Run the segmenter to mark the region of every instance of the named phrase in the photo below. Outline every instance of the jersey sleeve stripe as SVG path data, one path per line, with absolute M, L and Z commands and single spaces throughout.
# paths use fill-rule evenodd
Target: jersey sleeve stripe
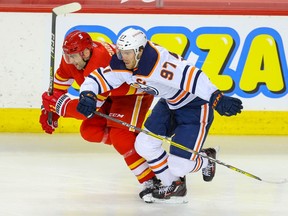
M 98 81 L 98 79 L 90 74 L 90 75 L 87 76 L 92 79 L 93 81 L 94 79 L 94 81 L 98 86 L 98 93 L 97 93 L 98 95 L 101 89 L 101 87 Z
M 187 92 L 183 91 L 177 96 L 177 97 L 171 100 L 168 100 L 168 102 L 173 104 L 174 103 L 178 102 L 180 100 L 185 96 Z
M 74 79 L 64 79 L 66 80 L 62 79 L 58 79 L 57 76 L 55 76 L 54 83 L 56 83 L 60 85 L 68 85 L 66 86 L 70 85 L 68 86 L 72 85 L 72 84 L 74 81 Z
M 180 84 L 180 88 L 183 89 L 184 89 L 184 85 L 186 76 L 188 69 L 190 66 L 188 65 L 186 65 L 183 71 L 183 74 L 182 79 Z
M 102 87 L 100 88 L 104 91 L 101 92 L 106 92 L 111 89 L 108 89 L 106 80 L 97 72 L 99 71 L 93 71 L 92 74 L 92 76 L 96 76 L 94 77 L 98 80 L 98 84 Z
M 200 70 L 198 70 L 195 76 L 193 84 L 192 91 L 191 90 L 192 94 L 195 94 L 197 83 L 199 77 L 202 71 Z
M 71 85 L 61 85 L 54 83 L 54 87 L 55 89 L 64 90 L 64 91 L 68 89 L 70 86 Z
M 56 79 L 62 82 L 65 82 L 69 80 L 70 79 L 60 77 L 56 72 L 55 77 Z
M 97 69 L 99 76 L 101 76 L 104 81 L 105 82 L 107 87 L 108 87 L 108 90 L 112 90 L 113 88 L 105 78 L 103 74 L 104 74 L 104 72 L 103 68 L 98 68 L 100 69 Z
M 180 104 L 184 101 L 186 100 L 186 99 L 189 95 L 190 94 L 184 91 L 182 92 L 185 92 L 185 95 L 176 102 L 172 103 L 168 101 L 168 105 L 169 104 L 175 107 L 176 106 Z
M 184 90 L 188 92 L 190 92 L 190 88 L 192 81 L 193 75 L 196 68 L 193 66 L 189 72 L 187 74 L 186 86 L 185 86 Z

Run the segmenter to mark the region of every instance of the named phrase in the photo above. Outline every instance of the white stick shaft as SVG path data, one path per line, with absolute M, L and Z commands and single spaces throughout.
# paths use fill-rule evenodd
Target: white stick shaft
M 56 31 L 56 19 L 58 15 L 62 15 L 70 13 L 72 13 L 81 9 L 81 5 L 79 3 L 75 2 L 73 3 L 71 3 L 59 6 L 52 9 L 52 19 L 51 38 L 51 43 L 50 62 L 50 72 L 49 87 L 48 91 L 49 95 L 52 95 L 53 93 L 54 77 L 54 67 L 55 51 Z M 49 112 L 48 115 L 48 122 L 51 126 L 52 124 L 52 112 Z
M 63 5 L 53 8 L 53 12 L 57 15 L 61 15 L 75 12 L 80 10 L 81 9 L 81 5 L 77 2 L 72 2 L 74 3 L 71 3 Z

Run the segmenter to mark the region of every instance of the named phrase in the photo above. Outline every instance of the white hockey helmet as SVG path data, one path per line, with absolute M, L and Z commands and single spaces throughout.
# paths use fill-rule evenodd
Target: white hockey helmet
M 140 30 L 132 28 L 128 28 L 130 29 L 125 30 L 119 37 L 116 44 L 118 50 L 129 50 L 133 49 L 135 53 L 135 57 L 137 58 L 140 48 L 144 48 L 147 42 L 147 38 L 145 34 Z M 121 55 L 117 55 L 120 60 L 122 59 Z

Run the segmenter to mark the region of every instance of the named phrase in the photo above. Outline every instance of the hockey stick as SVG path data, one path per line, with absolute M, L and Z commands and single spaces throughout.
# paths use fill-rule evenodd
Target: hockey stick
M 52 9 L 52 19 L 51 38 L 51 43 L 50 62 L 50 74 L 48 94 L 51 95 L 53 94 L 54 87 L 53 89 L 54 81 L 54 72 L 55 48 L 55 44 L 56 34 L 55 36 L 56 30 L 56 20 L 57 16 L 75 12 L 81 9 L 81 5 L 79 3 L 75 2 L 73 3 L 71 3 L 59 6 Z M 48 124 L 52 125 L 52 112 L 49 112 L 48 115 Z
M 111 117 L 110 116 L 97 111 L 94 112 L 94 113 L 109 120 L 113 121 L 129 128 L 131 128 L 139 132 L 145 133 L 147 135 L 151 136 L 160 140 L 168 142 L 171 145 L 188 152 L 193 153 L 209 160 L 216 163 L 224 166 L 230 169 L 245 175 L 246 176 L 253 178 L 260 181 L 267 182 L 265 183 L 280 184 L 287 183 L 287 179 L 285 179 L 278 181 L 271 181 L 262 179 L 250 173 L 233 166 L 225 163 L 218 160 L 202 154 L 198 152 L 188 148 L 180 144 L 163 137 L 159 135 L 157 135 L 149 131 L 142 129 L 130 124 L 115 118 Z

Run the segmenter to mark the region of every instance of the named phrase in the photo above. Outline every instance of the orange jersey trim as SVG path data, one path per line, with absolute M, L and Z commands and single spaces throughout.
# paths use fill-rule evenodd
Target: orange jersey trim
M 193 75 L 196 68 L 193 66 L 189 72 L 188 78 L 187 79 L 185 91 L 189 92 L 190 90 L 190 88 L 192 80 Z
M 204 136 L 206 132 L 206 127 L 207 123 L 206 119 L 209 111 L 208 112 L 209 108 L 208 110 L 208 104 L 205 104 L 201 107 L 203 107 L 203 114 L 200 124 L 201 122 L 201 124 L 200 128 L 201 127 L 199 131 L 198 138 L 199 138 L 194 148 L 195 151 L 199 152 L 201 148 L 203 141 L 204 143 L 204 137 L 206 136 Z M 191 159 L 194 160 L 196 159 L 197 155 L 195 154 L 194 153 Z
M 93 71 L 92 74 L 97 77 L 100 82 L 103 89 L 103 92 L 107 92 L 108 90 L 106 83 L 102 76 L 101 77 L 97 71 Z

